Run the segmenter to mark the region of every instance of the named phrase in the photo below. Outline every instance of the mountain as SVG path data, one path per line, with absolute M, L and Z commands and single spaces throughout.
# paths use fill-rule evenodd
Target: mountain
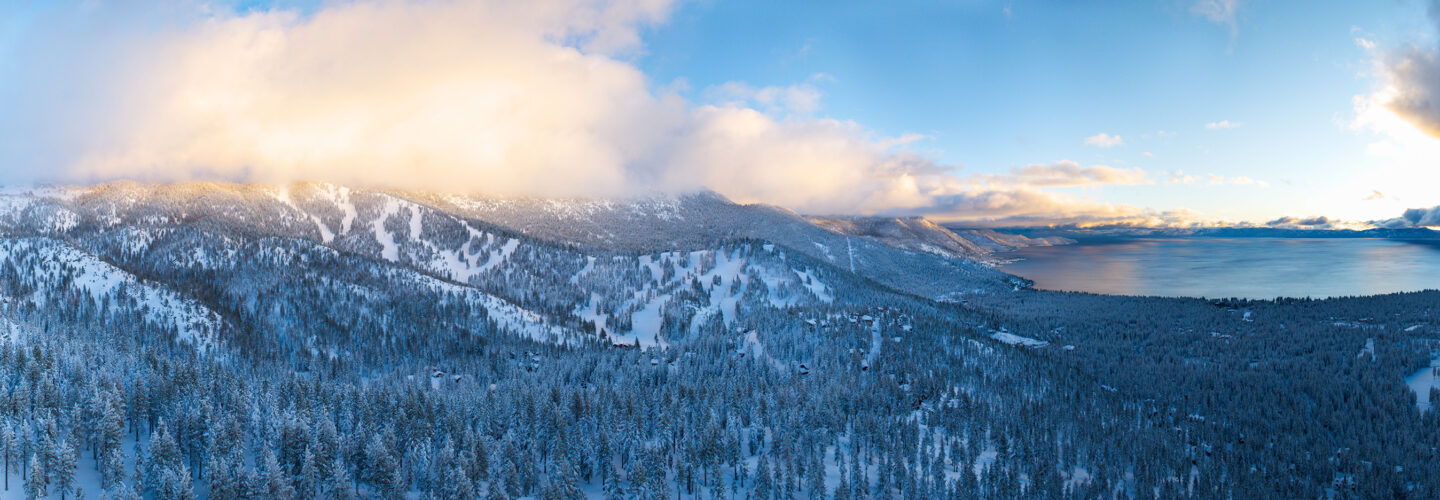
M 307 351 L 374 357 L 420 328 L 467 332 L 496 329 L 533 339 L 564 343 L 605 341 L 654 347 L 684 336 L 698 324 L 721 316 L 733 324 L 737 309 L 831 303 L 847 289 L 873 289 L 865 280 L 898 292 L 936 298 L 995 293 L 1014 288 L 1015 279 L 959 255 L 936 255 L 825 230 L 786 210 L 760 205 L 737 205 L 713 193 L 625 200 L 564 200 L 508 199 L 357 189 L 318 183 L 271 186 L 220 184 L 151 185 L 120 182 L 86 188 L 9 191 L 2 196 L 7 208 L 0 216 L 8 264 L 24 270 L 11 288 L 38 291 L 27 296 L 37 306 L 77 292 L 116 302 L 126 295 L 149 306 L 145 318 L 175 337 L 202 347 L 224 342 L 271 353 L 280 345 L 303 346 Z M 55 276 L 80 276 L 56 290 L 45 290 L 44 282 Z M 431 308 L 454 308 L 458 314 L 439 320 Z M 383 311 L 349 305 L 387 303 Z M 246 333 L 258 329 L 276 333 L 265 337 Z M 682 307 L 694 312 L 676 318 Z
M 885 217 L 809 217 L 809 221 L 819 226 L 840 234 L 874 240 L 895 247 L 913 251 L 929 253 L 953 259 L 987 260 L 991 252 L 975 243 L 922 217 L 891 218 Z
M 1017 234 L 1002 233 L 991 229 L 947 228 L 991 253 L 1005 252 L 1028 247 L 1038 247 L 1066 245 L 1076 243 L 1073 239 L 1057 236 L 1040 236 L 1034 237 Z
M 1077 228 L 1069 227 L 1032 227 L 1000 228 L 1003 232 L 1038 238 L 1057 237 L 1071 239 L 1137 238 L 1175 238 L 1198 237 L 1231 238 L 1380 238 L 1414 241 L 1440 240 L 1440 231 L 1422 227 L 1414 228 L 1375 228 L 1359 230 L 1353 229 L 1304 229 L 1273 227 L 1232 226 L 1226 227 L 1126 227 Z
M 989 229 L 949 228 L 921 217 L 825 217 L 813 216 L 806 219 L 814 224 L 839 234 L 870 240 L 905 250 L 928 253 L 947 258 L 992 263 L 1003 261 L 1003 257 L 996 254 L 1031 246 L 1053 246 L 1075 243 L 1072 239 L 1055 236 L 1030 237 L 1018 234 L 1008 234 Z
M 538 239 L 612 251 L 633 252 L 656 248 L 693 248 L 721 240 L 761 240 L 851 272 L 897 290 L 933 298 L 953 299 L 971 294 L 987 294 L 1010 289 L 1019 281 L 962 252 L 936 254 L 922 249 L 918 241 L 899 238 L 882 241 L 834 230 L 783 208 L 759 204 L 747 205 L 734 203 L 716 193 L 707 191 L 683 196 L 659 196 L 628 200 L 565 200 L 522 198 L 500 199 L 441 195 L 417 196 L 417 200 L 463 216 L 483 220 Z M 926 234 L 920 233 L 905 236 L 925 238 Z
M 1337 485 L 1358 497 L 1434 497 L 1440 486 L 1433 451 L 1440 443 L 1435 411 L 1422 412 L 1406 380 L 1436 357 L 1440 292 L 1314 301 L 1219 301 L 1090 295 L 1033 290 L 977 259 L 1004 248 L 1064 241 L 944 228 L 922 219 L 806 218 L 781 208 L 733 203 L 713 193 L 606 200 L 519 199 L 353 188 L 317 182 L 277 186 L 199 183 L 157 185 L 120 182 L 88 187 L 0 190 L 0 437 L 16 491 L 43 498 L 59 491 L 118 498 L 472 498 L 685 497 L 1094 498 L 1130 491 L 1202 498 L 1318 498 Z

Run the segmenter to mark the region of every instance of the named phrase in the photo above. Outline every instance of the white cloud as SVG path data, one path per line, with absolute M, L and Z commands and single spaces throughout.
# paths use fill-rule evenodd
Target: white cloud
M 1118 135 L 1110 135 L 1106 133 L 1100 133 L 1084 139 L 1084 144 L 1104 148 L 1108 148 L 1123 145 L 1124 141 L 1122 137 Z
M 1432 40 L 1422 44 L 1412 44 L 1395 47 L 1376 47 L 1370 50 L 1374 66 L 1375 89 L 1368 93 L 1354 96 L 1352 102 L 1354 115 L 1349 122 L 1350 129 L 1371 141 L 1365 150 L 1369 159 L 1366 176 L 1374 192 L 1363 200 L 1350 199 L 1352 212 L 1370 217 L 1388 208 L 1399 206 L 1397 200 L 1424 205 L 1440 203 L 1433 186 L 1440 184 L 1440 170 L 1435 169 L 1435 159 L 1440 156 L 1440 102 L 1440 47 Z M 1440 2 L 1428 2 L 1430 21 L 1440 24 Z
M 1177 170 L 1177 171 L 1165 173 L 1165 184 L 1171 184 L 1190 185 L 1195 183 L 1199 180 L 1196 177 L 1186 174 L 1182 171 Z
M 1180 170 L 1165 172 L 1163 178 L 1166 185 L 1198 185 L 1221 186 L 1225 185 L 1244 186 L 1269 187 L 1269 183 L 1246 176 L 1229 177 L 1217 174 L 1206 174 L 1200 177 L 1187 174 Z
M 1270 186 L 1267 182 L 1254 179 L 1247 176 L 1225 177 L 1212 174 L 1209 178 L 1211 185 L 1230 185 L 1255 186 L 1264 188 Z
M 166 2 L 141 6 L 101 3 L 49 9 L 35 25 L 11 38 L 24 41 L 1 65 L 28 68 L 0 85 L 0 156 L 10 161 L 1 181 L 81 182 L 125 178 L 151 181 L 216 180 L 275 182 L 318 180 L 396 188 L 553 196 L 619 196 L 644 192 L 713 189 L 740 201 L 772 203 L 811 213 L 917 213 L 952 218 L 1120 218 L 1146 214 L 1142 210 L 1046 191 L 1047 187 L 1148 183 L 1142 171 L 1066 163 L 1024 167 L 1000 176 L 956 176 L 952 167 L 903 149 L 924 136 L 883 137 L 854 122 L 817 116 L 820 95 L 811 82 L 758 88 L 739 82 L 716 87 L 710 104 L 694 104 L 674 93 L 684 82 L 657 87 L 626 56 L 643 50 L 639 33 L 644 26 L 663 21 L 672 7 L 667 0 L 515 2 L 506 0 L 440 1 L 377 0 L 327 3 L 310 14 L 276 9 L 235 13 L 200 3 Z
M 1191 7 L 1191 12 L 1212 22 L 1226 26 L 1230 29 L 1232 37 L 1236 35 L 1238 28 L 1237 15 L 1240 5 L 1240 0 L 1196 0 Z
M 1222 120 L 1220 121 L 1207 123 L 1204 127 L 1208 130 L 1221 130 L 1238 128 L 1244 124 L 1237 122 L 1232 122 L 1228 120 Z
M 726 82 L 728 83 L 706 89 L 705 94 L 709 99 L 720 104 L 751 106 L 769 112 L 809 114 L 819 110 L 821 94 L 814 86 L 804 83 L 787 86 L 770 86 L 755 88 L 744 82 Z
M 1004 175 L 977 176 L 976 178 L 990 184 L 1060 187 L 1103 185 L 1138 185 L 1151 183 L 1144 171 L 1139 169 L 1123 169 L 1102 165 L 1083 166 L 1069 159 L 1050 164 L 1035 164 L 1014 168 Z

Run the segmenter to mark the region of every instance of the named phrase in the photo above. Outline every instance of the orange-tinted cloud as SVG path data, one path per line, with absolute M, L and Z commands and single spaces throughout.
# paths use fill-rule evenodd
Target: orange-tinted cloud
M 1057 187 L 1149 183 L 1143 171 L 1063 162 L 1023 167 L 1001 175 L 960 177 L 956 169 L 904 149 L 921 136 L 884 137 L 854 122 L 818 116 L 820 93 L 810 85 L 754 88 L 739 82 L 712 90 L 714 105 L 695 104 L 654 83 L 627 58 L 642 49 L 640 28 L 664 20 L 671 7 L 666 0 L 516 2 L 511 0 L 433 1 L 374 0 L 328 4 L 309 14 L 281 10 L 244 13 L 210 10 L 205 4 L 165 3 L 149 9 L 95 3 L 51 9 L 23 39 L 19 91 L 0 96 L 0 107 L 13 111 L 0 118 L 0 154 L 23 164 L 8 180 L 79 182 L 125 178 L 153 181 L 204 179 L 267 182 L 309 180 L 410 189 L 550 196 L 613 196 L 710 188 L 741 201 L 771 203 L 810 213 L 923 213 L 948 218 L 1134 216 L 1142 211 L 1044 190 Z

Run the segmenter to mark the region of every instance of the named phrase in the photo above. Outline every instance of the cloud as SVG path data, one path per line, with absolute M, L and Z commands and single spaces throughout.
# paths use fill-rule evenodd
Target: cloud
M 1261 187 L 1270 187 L 1267 182 L 1256 180 L 1247 176 L 1227 177 L 1210 173 L 1207 177 L 1209 185 L 1251 185 Z
M 991 184 L 1060 187 L 1087 186 L 1107 184 L 1116 185 L 1135 185 L 1151 183 L 1144 171 L 1139 169 L 1123 169 L 1102 165 L 1083 166 L 1069 159 L 1050 164 L 1034 164 L 1011 169 L 1007 174 L 981 176 L 977 178 Z
M 1363 199 L 1365 201 L 1373 201 L 1389 199 L 1394 200 L 1399 200 L 1395 197 L 1388 197 L 1378 190 L 1372 190 L 1370 194 L 1366 195 Z
M 820 116 L 819 78 L 794 85 L 756 87 L 739 81 L 706 90 L 704 103 L 691 102 L 674 92 L 683 82 L 656 86 L 631 60 L 644 49 L 640 33 L 670 14 L 669 0 L 568 0 L 537 2 L 502 0 L 382 0 L 324 3 L 312 10 L 254 9 L 239 11 L 210 3 L 177 1 L 140 4 L 75 3 L 22 12 L 13 4 L 0 7 L 0 18 L 30 20 L 5 24 L 0 55 L 0 158 L 8 159 L 0 174 L 4 182 L 89 182 L 123 178 L 151 181 L 218 180 L 261 182 L 320 180 L 363 186 L 541 196 L 617 196 L 709 188 L 743 202 L 765 202 L 812 213 L 915 213 L 950 218 L 1131 217 L 1144 211 L 1052 192 L 1046 188 L 1146 183 L 1143 171 L 1067 163 L 1027 166 L 996 176 L 958 176 L 957 168 L 904 149 L 923 135 L 883 136 L 851 121 Z
M 1236 122 L 1231 122 L 1228 120 L 1220 120 L 1222 121 L 1206 123 L 1205 128 L 1208 130 L 1218 130 L 1233 129 L 1242 126 L 1242 123 Z
M 1205 185 L 1215 186 L 1230 185 L 1269 187 L 1269 183 L 1244 176 L 1228 177 L 1216 174 L 1207 174 L 1202 177 L 1187 174 L 1180 170 L 1170 172 L 1164 172 L 1164 184 L 1179 185 L 1198 185 L 1203 180 Z
M 1435 227 L 1440 226 L 1440 206 L 1428 208 L 1416 208 L 1408 209 L 1399 217 L 1381 221 L 1374 221 L 1373 224 L 1379 227 L 1390 228 L 1402 228 Z
M 1369 140 L 1366 151 L 1369 161 L 1376 165 L 1368 178 L 1380 183 L 1377 187 L 1389 199 L 1428 204 L 1436 202 L 1437 198 L 1432 187 L 1440 183 L 1440 170 L 1435 169 L 1435 159 L 1440 156 L 1440 43 L 1435 42 L 1435 35 L 1440 35 L 1440 1 L 1426 2 L 1432 29 L 1436 30 L 1422 42 L 1390 47 L 1379 47 L 1369 50 L 1373 65 L 1374 90 L 1352 98 L 1354 114 L 1348 126 Z
M 1240 0 L 1197 0 L 1191 6 L 1191 13 L 1202 17 L 1214 23 L 1228 27 L 1233 38 L 1238 32 L 1237 14 L 1240 6 Z
M 1383 87 L 1369 96 L 1356 98 L 1357 114 L 1364 114 L 1369 109 L 1382 108 L 1387 109 L 1429 135 L 1440 137 L 1440 46 L 1433 44 L 1412 44 L 1388 51 L 1379 51 L 1371 40 L 1357 38 L 1357 43 L 1376 54 L 1376 73 L 1382 77 Z M 1440 1 L 1432 0 L 1428 4 L 1428 15 L 1434 27 L 1440 28 Z
M 809 114 L 819 110 L 821 94 L 819 90 L 807 83 L 784 86 L 770 86 L 755 88 L 744 82 L 729 82 L 705 90 L 705 94 L 710 100 L 725 104 L 740 106 L 752 106 L 768 112 L 777 112 L 803 114 Z
M 1307 217 L 1303 218 L 1290 216 L 1285 216 L 1265 223 L 1267 227 L 1290 229 L 1331 229 L 1337 227 L 1337 221 L 1333 221 L 1327 217 L 1322 216 L 1316 217 Z
M 1108 148 L 1123 145 L 1124 141 L 1122 137 L 1117 135 L 1110 135 L 1105 133 L 1101 133 L 1096 135 L 1088 137 L 1084 140 L 1084 144 L 1104 148 Z

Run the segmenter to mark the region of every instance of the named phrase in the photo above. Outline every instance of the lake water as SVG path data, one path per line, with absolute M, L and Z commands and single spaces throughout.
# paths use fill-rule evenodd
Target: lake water
M 1440 244 L 1377 239 L 1221 238 L 1178 238 L 1174 239 L 1139 239 L 1083 240 L 1075 245 L 1027 248 L 1001 255 L 1019 260 L 1001 267 L 1004 271 L 1033 280 L 1037 288 L 1122 295 L 1179 296 L 1220 298 L 1231 297 L 1266 299 L 1278 297 L 1323 297 L 1377 294 L 1440 288 Z

